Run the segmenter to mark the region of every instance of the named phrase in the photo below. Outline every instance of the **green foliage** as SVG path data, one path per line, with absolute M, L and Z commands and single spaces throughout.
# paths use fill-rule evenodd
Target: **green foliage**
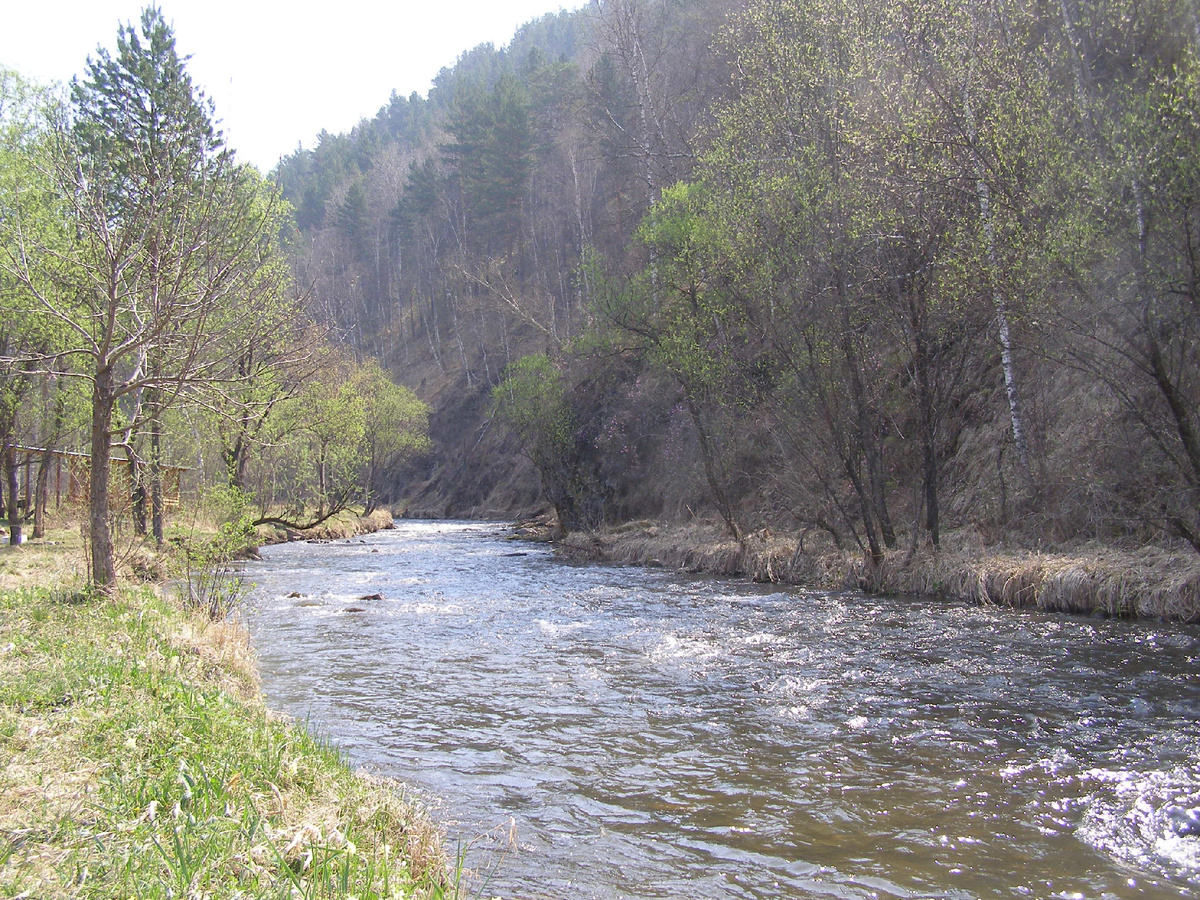
M 13 72 L 0 67 L 0 367 L 0 423 L 8 423 L 0 431 L 7 435 L 22 399 L 36 383 L 30 370 L 43 367 L 34 361 L 51 355 L 65 344 L 69 333 L 63 322 L 43 316 L 37 295 L 39 291 L 51 292 L 62 273 L 59 258 L 71 241 L 64 203 L 56 193 L 50 170 L 53 132 L 63 114 L 61 103 L 50 92 L 32 85 Z M 47 258 L 29 259 L 32 248 L 48 248 Z M 23 284 L 22 271 L 27 271 L 34 290 Z M 13 361 L 24 357 L 24 363 L 10 369 Z
M 49 98 L 6 76 L 0 168 L 0 355 L 13 360 L 2 383 L 4 421 L 32 410 L 38 353 L 72 351 L 71 374 L 93 376 L 94 301 L 113 286 L 125 332 L 148 307 L 129 284 L 181 285 L 184 305 L 227 253 L 253 259 L 204 316 L 214 339 L 185 349 L 190 329 L 167 317 L 110 371 L 158 373 L 158 384 L 121 384 L 112 416 L 139 448 L 139 420 L 179 421 L 145 411 L 161 402 L 202 401 L 229 480 L 272 508 L 330 507 L 353 497 L 369 506 L 399 490 L 395 473 L 427 447 L 427 412 L 390 372 L 442 399 L 485 391 L 562 508 L 597 491 L 585 473 L 605 446 L 631 446 L 615 423 L 638 421 L 638 459 L 654 457 L 689 486 L 644 512 L 712 505 L 730 522 L 747 514 L 811 523 L 877 558 L 913 522 L 936 540 L 939 508 L 1071 536 L 1103 519 L 1091 533 L 1148 535 L 1154 527 L 1200 542 L 1197 322 L 1198 67 L 1191 0 L 982 5 L 946 0 L 613 1 L 529 23 L 508 47 L 477 46 L 439 75 L 429 96 L 393 97 L 376 118 L 284 161 L 275 186 L 232 166 L 159 12 L 121 29 L 114 53 L 101 51 L 72 90 L 79 113 L 73 131 L 97 201 L 63 180 L 62 113 Z M 380 366 L 329 359 L 303 305 Z M 130 279 L 106 286 L 94 277 L 107 246 L 133 248 L 114 262 Z M 188 389 L 170 359 L 201 359 L 210 390 Z M 640 422 L 641 379 L 670 387 Z M 221 251 L 194 268 L 168 250 L 201 245 Z M 288 287 L 284 252 L 312 293 L 302 303 Z M 1087 412 L 1074 396 L 1082 370 L 1095 403 Z M 198 182 L 215 187 L 204 203 L 191 190 Z
M 302 509 L 309 500 L 322 512 L 347 505 L 354 493 L 361 469 L 365 461 L 366 403 L 341 370 L 324 371 L 307 382 L 299 393 L 282 408 L 275 424 L 274 454 L 278 459 L 281 449 L 288 456 L 291 469 L 291 483 L 288 488 L 289 505 Z
M 544 494 L 556 511 L 559 527 L 563 531 L 598 527 L 603 521 L 603 493 L 597 485 L 595 475 L 581 450 L 576 418 L 571 406 L 565 381 L 557 365 L 545 354 L 534 354 L 523 357 L 510 365 L 492 393 L 492 414 L 506 425 L 539 473 Z
M 1115 437 L 1144 442 L 1133 466 L 1144 478 L 1139 488 L 1132 479 L 1116 491 L 1119 501 L 1134 515 L 1150 519 L 1200 550 L 1200 475 L 1200 292 L 1196 276 L 1200 263 L 1195 237 L 1200 209 L 1200 156 L 1197 85 L 1200 80 L 1200 50 L 1193 39 L 1195 11 L 1193 4 L 1164 0 L 1143 5 L 1114 0 L 1102 5 L 1103 14 L 1072 23 L 1079 65 L 1074 74 L 1082 153 L 1088 152 L 1087 207 L 1075 214 L 1088 219 L 1090 266 L 1071 270 L 1088 302 L 1065 309 L 1070 352 L 1112 392 L 1130 427 L 1105 433 L 1102 444 L 1112 452 Z
M 520 232 L 520 211 L 532 165 L 534 142 L 528 97 L 523 85 L 513 77 L 504 74 L 490 91 L 482 83 L 474 83 L 457 93 L 447 127 L 454 140 L 442 148 L 462 192 L 469 222 L 477 237 L 490 236 L 485 245 L 503 248 L 505 239 L 511 252 L 513 237 Z
M 660 199 L 640 225 L 636 236 L 651 250 L 652 263 L 635 288 L 646 296 L 642 303 L 647 314 L 639 326 L 650 339 L 653 358 L 680 381 L 686 391 L 695 398 L 711 398 L 716 404 L 732 399 L 736 387 L 731 358 L 732 344 L 740 338 L 739 310 L 727 292 L 725 270 L 730 250 L 706 203 L 706 187 L 699 183 L 680 183 L 665 189 Z
M 174 545 L 171 560 L 174 576 L 178 583 L 183 605 L 190 610 L 200 611 L 213 621 L 222 620 L 235 611 L 249 592 L 237 563 L 256 545 L 253 520 L 247 511 L 223 521 L 213 535 L 200 535 L 186 531 L 179 531 L 168 539 Z M 246 498 L 229 497 L 226 503 L 231 507 L 246 508 Z
M 570 455 L 574 425 L 566 399 L 562 374 L 546 354 L 534 354 L 520 359 L 507 368 L 505 376 L 492 392 L 494 412 L 513 431 L 525 452 L 544 475 L 555 472 L 566 464 Z
M 338 511 L 353 502 L 360 502 L 370 511 L 384 494 L 384 475 L 400 468 L 412 458 L 428 451 L 428 408 L 407 388 L 396 384 L 374 359 L 360 365 L 332 350 L 323 355 L 321 367 L 291 396 L 279 401 L 266 427 L 262 455 L 253 461 L 248 481 L 260 485 L 257 498 L 262 512 L 278 507 L 297 517 L 313 506 L 322 514 Z
M 145 430 L 152 464 L 163 457 L 162 423 L 170 408 L 207 400 L 212 385 L 234 381 L 240 357 L 230 346 L 234 335 L 245 335 L 260 303 L 283 287 L 286 274 L 278 249 L 282 207 L 253 170 L 237 166 L 212 124 L 212 107 L 194 87 L 161 10 L 149 7 L 142 15 L 140 30 L 129 24 L 119 30 L 115 55 L 103 49 L 88 62 L 86 76 L 72 83 L 73 122 L 54 122 L 38 172 L 44 173 L 48 201 L 38 205 L 59 223 L 57 231 L 42 228 L 32 215 L 4 219 L 4 246 L 20 246 L 20 254 L 9 252 L 4 271 L 21 288 L 38 330 L 62 334 L 53 362 L 90 383 L 92 403 L 90 508 L 92 578 L 100 585 L 110 586 L 115 578 L 109 498 L 109 460 L 113 444 L 128 444 L 137 452 Z M 0 353 L 28 366 L 51 358 L 43 346 L 0 349 Z
M 365 459 L 359 481 L 366 512 L 370 512 L 383 492 L 383 479 L 386 473 L 397 471 L 413 458 L 429 452 L 431 445 L 428 435 L 429 409 L 409 388 L 397 384 L 374 360 L 369 360 L 356 369 L 351 378 L 354 391 L 364 400 L 364 435 Z
M 42 588 L 0 593 L 0 641 L 17 649 L 0 660 L 0 750 L 13 765 L 6 767 L 0 810 L 21 838 L 0 844 L 0 892 L 7 896 L 279 898 L 444 896 L 451 891 L 437 834 L 422 814 L 392 786 L 373 783 L 352 773 L 339 753 L 261 707 L 244 657 L 245 641 L 228 623 L 212 624 L 162 602 L 148 589 L 120 595 L 107 602 L 59 602 Z M 38 787 L 49 780 L 61 786 L 51 797 Z M 35 804 L 20 800 L 34 794 L 45 798 Z
M 210 164 L 222 142 L 212 123 L 213 108 L 194 87 L 175 46 L 175 38 L 160 9 L 150 6 L 142 11 L 140 32 L 131 23 L 119 27 L 115 56 L 103 47 L 87 63 L 85 81 L 74 80 L 71 91 L 75 110 L 75 132 L 92 177 L 102 179 L 112 194 L 114 216 L 129 216 L 130 207 L 138 208 L 161 198 L 155 186 L 193 177 L 198 170 Z

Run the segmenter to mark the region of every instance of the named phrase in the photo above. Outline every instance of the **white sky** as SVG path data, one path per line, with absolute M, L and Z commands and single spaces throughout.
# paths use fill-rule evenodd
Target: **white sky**
M 240 159 L 254 163 L 265 172 L 300 145 L 310 149 L 322 128 L 336 135 L 375 115 L 392 94 L 426 93 L 440 68 L 451 66 L 463 52 L 487 41 L 503 47 L 519 26 L 548 12 L 581 7 L 586 0 L 336 0 L 323 3 L 306 0 L 159 0 L 166 20 L 174 25 L 177 50 L 192 57 L 188 67 L 194 83 L 214 100 L 220 126 Z M 64 84 L 83 71 L 87 56 L 95 56 L 98 44 L 114 51 L 119 24 L 140 22 L 141 10 L 150 0 L 12 0 L 0 15 L 0 63 L 37 82 Z

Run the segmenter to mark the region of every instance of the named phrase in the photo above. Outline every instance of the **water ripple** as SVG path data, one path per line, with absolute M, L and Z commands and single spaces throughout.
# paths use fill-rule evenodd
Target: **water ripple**
M 1200 839 L 1178 823 L 1200 804 L 1200 630 L 934 603 L 772 588 L 618 568 L 561 564 L 540 547 L 513 548 L 498 525 L 474 523 L 403 523 L 398 529 L 349 544 L 273 546 L 247 570 L 257 586 L 248 615 L 270 703 L 310 722 L 363 765 L 406 779 L 431 799 L 479 871 L 496 871 L 486 891 L 530 898 L 1029 897 L 1180 897 L 1200 885 Z

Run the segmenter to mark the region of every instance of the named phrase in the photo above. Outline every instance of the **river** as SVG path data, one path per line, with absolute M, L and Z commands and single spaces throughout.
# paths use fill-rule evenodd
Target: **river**
M 647 570 L 563 563 L 542 547 L 507 541 L 503 525 L 404 521 L 395 529 L 346 542 L 269 546 L 246 573 L 255 586 L 246 611 L 269 705 L 308 722 L 362 767 L 409 782 L 430 805 L 475 874 L 478 895 L 549 900 L 573 898 L 1142 898 L 1195 896 L 1200 889 L 1200 836 L 1185 836 L 1184 810 L 1200 808 L 1200 632 L 1198 628 L 990 609 L 927 600 L 788 589 Z

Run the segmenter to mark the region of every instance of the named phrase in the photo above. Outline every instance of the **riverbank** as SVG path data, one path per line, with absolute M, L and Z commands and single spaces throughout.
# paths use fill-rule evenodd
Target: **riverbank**
M 351 510 L 346 510 L 315 527 L 301 531 L 277 525 L 260 525 L 255 528 L 254 533 L 260 545 L 266 545 L 304 540 L 323 541 L 349 539 L 360 535 L 395 528 L 392 514 L 387 509 L 377 509 L 366 515 L 360 515 Z
M 112 600 L 90 596 L 82 585 L 83 553 L 66 532 L 55 542 L 0 549 L 0 896 L 27 898 L 104 897 L 443 897 L 455 894 L 439 831 L 400 785 L 354 773 L 341 756 L 299 726 L 270 713 L 261 702 L 254 659 L 245 630 L 235 622 L 215 622 L 168 601 L 154 585 L 124 586 Z
M 1149 547 L 1133 551 L 1091 544 L 1052 552 L 1004 549 L 985 546 L 976 534 L 961 531 L 947 536 L 941 548 L 889 552 L 879 566 L 869 566 L 860 554 L 845 553 L 831 547 L 810 550 L 789 536 L 764 531 L 748 536 L 743 549 L 718 526 L 705 524 L 666 526 L 650 522 L 637 522 L 595 532 L 569 534 L 557 544 L 567 555 L 622 564 L 666 567 L 699 573 L 752 578 L 756 581 L 831 589 L 856 588 L 879 594 L 918 594 L 974 603 L 1065 612 L 1200 623 L 1200 554 Z

